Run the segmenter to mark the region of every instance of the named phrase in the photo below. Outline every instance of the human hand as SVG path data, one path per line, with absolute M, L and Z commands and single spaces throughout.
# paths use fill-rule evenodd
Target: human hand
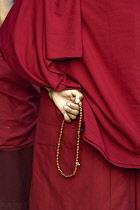
M 82 106 L 82 104 L 81 100 L 83 99 L 83 94 L 77 90 L 64 90 L 59 92 L 53 91 L 52 94 L 52 99 L 57 107 L 63 115 L 66 122 L 71 122 L 71 120 L 77 119 L 76 118 L 79 113 L 80 106 Z

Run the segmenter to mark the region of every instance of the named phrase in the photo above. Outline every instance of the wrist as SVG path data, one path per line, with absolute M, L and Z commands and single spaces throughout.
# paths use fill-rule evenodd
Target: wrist
M 54 90 L 51 88 L 50 87 L 49 94 L 50 99 L 53 99 L 53 96 Z
M 51 88 L 49 88 L 45 87 L 46 90 L 47 88 L 49 95 L 49 96 L 52 100 L 53 98 L 52 97 L 54 90 Z

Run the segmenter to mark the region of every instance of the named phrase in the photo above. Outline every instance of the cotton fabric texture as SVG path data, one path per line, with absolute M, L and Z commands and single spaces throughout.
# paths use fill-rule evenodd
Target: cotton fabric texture
M 57 111 L 52 101 L 46 93 L 46 89 L 41 89 L 41 98 L 40 105 L 43 109 L 40 109 L 38 119 L 34 152 L 33 175 L 30 196 L 30 210 L 43 210 L 50 209 L 55 210 L 59 209 L 70 210 L 102 210 L 100 209 L 109 210 L 140 210 L 140 169 L 128 169 L 115 166 L 111 164 L 102 156 L 98 150 L 83 140 L 83 130 L 81 133 L 79 159 L 80 165 L 78 168 L 75 176 L 71 178 L 64 178 L 57 169 L 56 164 L 56 151 L 59 133 L 60 133 L 60 128 L 62 121 L 58 118 Z M 75 166 L 76 144 L 78 120 L 72 122 L 71 126 L 65 123 L 60 152 L 60 166 L 65 174 L 71 174 Z M 47 103 L 47 109 L 45 108 Z
M 28 147 L 33 145 L 34 141 L 35 133 L 36 120 L 38 111 L 39 95 L 39 88 L 36 86 L 31 84 L 15 74 L 9 67 L 3 58 L 1 54 L 0 55 L 0 108 L 1 112 L 0 119 L 0 150 L 10 151 L 17 150 Z
M 59 136 L 59 131 L 61 123 L 61 118 L 53 104 L 48 97 L 45 89 L 41 91 L 41 101 L 37 129 L 34 158 L 33 177 L 30 206 L 30 210 L 63 209 L 69 210 L 73 209 L 80 210 L 85 209 L 98 210 L 102 209 L 107 210 L 111 209 L 120 210 L 139 210 L 139 196 L 140 140 L 140 100 L 139 96 L 140 90 L 140 7 L 140 2 L 137 0 L 118 1 L 102 0 L 70 0 L 54 0 L 48 1 L 44 0 L 40 1 L 36 0 L 17 0 L 6 19 L 1 29 L 0 46 L 1 51 L 5 59 L 11 68 L 19 75 L 29 81 L 41 86 L 51 87 L 58 91 L 71 88 L 81 90 L 84 95 L 83 106 L 83 123 L 84 131 L 81 138 L 80 163 L 81 164 L 75 177 L 67 180 L 62 177 L 57 170 L 55 157 L 57 140 Z M 75 153 L 75 145 L 76 141 L 75 130 L 77 128 L 75 120 L 74 125 L 71 124 L 65 127 L 64 140 L 63 147 L 61 151 L 61 163 L 64 171 L 69 172 L 73 166 L 73 150 Z
M 29 2 L 26 0 L 17 0 L 6 19 L 1 29 L 0 48 L 6 60 L 13 70 L 21 76 L 40 85 L 50 87 L 59 90 L 66 88 L 81 88 L 85 97 L 83 102 L 84 112 L 85 131 L 82 138 L 98 149 L 108 161 L 118 166 L 140 168 L 139 149 L 140 130 L 139 107 L 139 94 L 140 88 L 139 69 L 140 65 L 139 60 L 139 41 L 140 27 L 139 29 L 140 17 L 139 15 L 140 5 L 139 1 L 128 0 L 127 2 L 117 1 L 90 1 L 86 0 L 68 1 L 49 1 L 41 0 L 43 1 L 32 0 Z
M 0 53 L 0 210 L 29 210 L 29 196 L 31 183 L 32 171 L 33 147 L 35 135 L 35 130 L 37 114 L 39 99 L 39 88 L 33 85 L 16 75 L 9 67 Z

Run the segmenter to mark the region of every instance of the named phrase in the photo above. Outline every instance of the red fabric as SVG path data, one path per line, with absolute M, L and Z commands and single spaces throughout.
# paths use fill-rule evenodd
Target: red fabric
M 133 167 L 140 168 L 140 106 L 139 108 L 140 100 L 139 96 L 140 90 L 140 43 L 139 39 L 140 33 L 140 2 L 136 1 L 128 0 L 124 2 L 120 0 L 116 1 L 110 1 L 70 0 L 54 0 L 50 1 L 26 0 L 17 0 L 6 19 L 2 27 L 0 37 L 0 44 L 2 52 L 6 60 L 15 72 L 31 81 L 33 81 L 37 84 L 54 88 L 60 90 L 66 87 L 78 88 L 81 86 L 85 97 L 83 102 L 84 112 L 85 131 L 82 138 L 97 148 L 104 156 L 107 160 L 116 165 L 123 167 Z M 67 58 L 70 60 L 60 61 Z
M 57 169 L 56 162 L 56 150 L 61 123 L 61 121 L 57 116 L 55 106 L 46 93 L 46 90 L 42 90 L 41 107 L 45 107 L 47 103 L 47 109 L 40 109 L 37 127 L 37 133 L 35 141 L 33 171 L 33 175 L 30 198 L 30 210 L 45 210 L 49 209 L 54 210 L 58 209 L 71 210 L 75 209 L 78 210 L 84 209 L 91 210 L 132 210 L 140 210 L 140 169 L 127 169 L 114 166 L 107 161 L 95 148 L 81 139 L 80 143 L 79 158 L 80 166 L 79 166 L 75 176 L 70 178 L 64 178 Z M 61 167 L 65 174 L 69 174 L 73 171 L 75 162 L 76 142 L 77 122 L 73 121 L 72 125 L 65 124 L 60 152 L 60 159 Z
M 29 196 L 31 183 L 32 171 L 33 148 L 33 147 L 33 146 L 30 147 L 14 151 L 0 151 L 0 209 L 3 210 L 29 210 Z
M 37 111 L 39 96 L 39 89 L 33 85 L 19 77 L 13 72 L 11 70 L 0 54 L 0 113 L 1 111 L 0 118 L 0 150 L 10 151 L 11 150 L 17 150 L 26 147 L 28 147 L 33 144 L 34 140 L 36 120 L 37 116 Z
M 68 85 L 70 87 L 77 88 L 80 86 L 73 82 L 58 68 L 58 64 L 49 60 L 50 59 L 60 59 L 70 57 L 78 57 L 82 56 L 82 48 L 80 36 L 81 36 L 80 13 L 80 9 L 79 0 L 75 4 L 75 1 L 67 2 L 66 6 L 64 0 L 60 4 L 55 1 L 45 1 L 31 0 L 29 4 L 27 1 L 21 0 L 17 0 L 8 15 L 1 28 L 0 37 L 1 46 L 5 46 L 6 53 L 2 50 L 7 61 L 13 69 L 18 74 L 27 79 L 34 82 L 39 85 L 44 86 L 50 86 L 58 90 L 63 88 Z M 61 16 L 62 9 L 65 9 L 63 15 Z M 66 31 L 68 31 L 70 35 L 66 36 Z M 22 21 L 22 29 L 20 30 L 19 24 L 21 26 Z M 69 49 L 69 51 L 65 47 L 66 45 Z M 16 59 L 12 60 L 14 56 Z M 55 11 L 56 15 L 53 15 Z M 13 32 L 14 36 L 11 36 Z M 60 45 L 56 45 L 57 42 Z M 21 70 L 17 70 L 18 67 Z M 55 32 L 57 29 L 58 33 Z M 7 24 L 9 25 L 7 29 Z M 12 24 L 12 27 L 9 26 Z M 34 21 L 36 22 L 34 25 Z M 9 33 L 8 31 L 12 31 Z

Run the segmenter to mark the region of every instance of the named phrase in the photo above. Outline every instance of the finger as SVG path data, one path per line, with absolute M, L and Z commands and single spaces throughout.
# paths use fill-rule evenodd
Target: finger
M 71 120 L 75 120 L 77 117 L 78 116 L 68 113 L 67 113 Z
M 79 105 L 74 103 L 68 102 L 66 105 L 72 109 L 76 110 L 80 110 L 80 109 Z
M 66 112 L 64 115 L 64 120 L 67 122 L 71 122 L 71 118 Z
M 76 104 L 80 104 L 80 103 L 83 98 L 83 94 L 77 90 L 71 90 L 71 92 L 73 95 L 74 97 L 75 95 L 75 102 Z
M 61 112 L 63 114 L 65 122 L 66 121 L 67 122 L 71 122 L 71 118 L 69 116 L 66 112 L 65 109 L 62 109 Z
M 82 104 L 81 99 L 82 101 L 81 96 L 77 96 L 76 95 L 75 100 L 74 102 L 79 105 L 81 106 Z
M 64 108 L 67 114 L 78 115 L 79 114 L 79 110 L 75 110 L 71 108 L 66 105 L 65 104 Z

